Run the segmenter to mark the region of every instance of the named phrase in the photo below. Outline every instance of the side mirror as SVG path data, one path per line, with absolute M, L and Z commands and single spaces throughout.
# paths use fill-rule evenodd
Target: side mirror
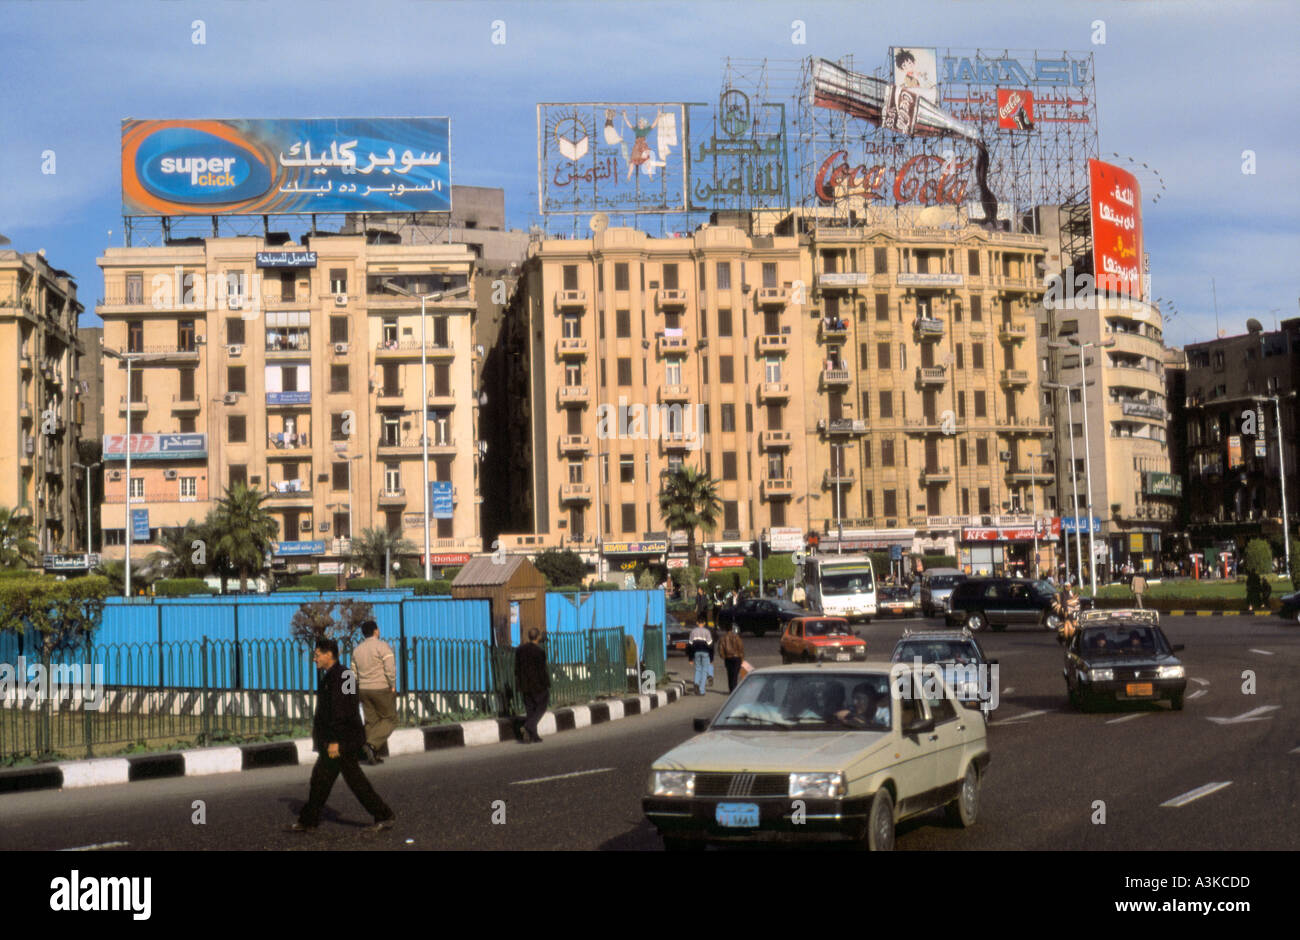
M 706 732 L 712 720 L 711 718 L 697 717 L 693 719 L 693 730 L 697 733 Z
M 903 733 L 907 735 L 918 735 L 931 732 L 935 729 L 935 722 L 933 718 L 917 718 L 907 724 L 903 729 Z
M 1171 647 L 1172 651 L 1176 653 L 1181 652 L 1185 649 L 1185 644 L 1176 644 Z

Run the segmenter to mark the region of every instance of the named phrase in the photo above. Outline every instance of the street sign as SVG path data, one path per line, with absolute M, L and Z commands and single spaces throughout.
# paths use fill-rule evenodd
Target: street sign
M 132 509 L 132 542 L 149 542 L 149 511 L 146 509 Z
M 451 481 L 430 481 L 430 502 L 432 519 L 452 519 L 454 515 L 454 508 L 452 486 Z

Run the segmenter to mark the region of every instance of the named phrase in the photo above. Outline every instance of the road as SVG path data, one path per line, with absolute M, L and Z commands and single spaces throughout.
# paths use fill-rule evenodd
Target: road
M 1051 633 L 1025 629 L 985 635 L 980 640 L 1000 665 L 1001 700 L 989 731 L 992 757 L 978 822 L 970 831 L 947 827 L 938 813 L 899 826 L 898 850 L 971 849 L 1300 849 L 1300 691 L 1300 629 L 1267 618 L 1166 618 L 1163 625 L 1173 643 L 1183 643 L 1189 681 L 1187 708 L 1178 714 L 1159 704 L 1082 715 L 1066 706 L 1059 648 Z M 310 767 L 289 767 L 218 776 L 154 781 L 76 791 L 11 794 L 0 797 L 0 847 L 27 850 L 96 846 L 125 849 L 492 849 L 659 850 L 663 844 L 641 815 L 640 802 L 651 760 L 692 735 L 692 718 L 715 714 L 725 695 L 717 689 L 642 716 L 552 736 L 539 746 L 504 744 L 402 757 L 365 771 L 400 817 L 395 830 L 377 834 L 363 831 L 369 820 L 340 780 L 321 829 L 308 836 L 281 831 L 305 800 Z M 874 622 L 861 628 L 873 657 L 887 657 L 903 628 L 928 625 L 919 619 Z M 748 659 L 759 667 L 780 662 L 776 637 L 745 638 Z M 687 660 L 673 656 L 669 666 L 684 675 Z M 195 824 L 195 801 L 202 801 L 205 823 Z M 1255 693 L 1242 691 L 1253 674 Z

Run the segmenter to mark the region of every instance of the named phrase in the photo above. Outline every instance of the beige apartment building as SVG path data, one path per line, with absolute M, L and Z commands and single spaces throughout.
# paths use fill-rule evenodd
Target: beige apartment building
M 431 506 L 431 545 L 434 555 L 479 552 L 477 354 L 474 339 L 474 258 L 463 245 L 404 245 L 387 238 L 314 234 L 295 244 L 273 234 L 267 238 L 243 237 L 180 240 L 164 247 L 110 248 L 98 262 L 105 275 L 105 297 L 96 310 L 104 320 L 105 492 L 102 515 L 107 555 L 121 558 L 125 546 L 127 491 L 123 434 L 132 430 L 131 508 L 148 510 L 148 544 L 133 543 L 133 552 L 150 549 L 160 530 L 203 518 L 229 485 L 241 481 L 271 494 L 267 506 L 280 525 L 275 567 L 337 571 L 349 554 L 351 536 L 374 526 L 400 533 L 424 552 L 422 409 L 428 414 L 428 476 L 438 493 Z M 420 296 L 466 288 L 464 295 L 427 302 L 422 346 Z M 114 351 L 131 359 L 129 384 L 125 364 L 110 357 Z M 422 401 L 421 354 L 428 397 Z
M 86 408 L 81 380 L 83 351 L 78 339 L 78 318 L 84 307 L 76 299 L 77 286 L 66 272 L 52 267 L 41 253 L 21 253 L 15 250 L 0 250 L 0 505 L 30 517 L 40 552 L 51 554 L 85 551 L 84 478 L 75 466 Z
M 718 479 L 723 514 L 709 540 L 715 551 L 739 551 L 767 527 L 804 526 L 807 482 L 803 406 L 806 301 L 794 288 L 802 267 L 795 237 L 749 237 L 736 227 L 704 225 L 687 238 L 654 238 L 631 228 L 609 228 L 586 240 L 546 239 L 532 244 L 508 327 L 516 361 L 514 429 L 523 447 L 514 456 L 514 469 L 529 481 L 519 496 L 533 521 L 533 534 L 502 537 L 506 547 L 573 547 L 593 561 L 599 534 L 604 555 L 614 571 L 638 559 L 659 560 L 670 546 L 657 501 L 664 473 L 686 463 Z

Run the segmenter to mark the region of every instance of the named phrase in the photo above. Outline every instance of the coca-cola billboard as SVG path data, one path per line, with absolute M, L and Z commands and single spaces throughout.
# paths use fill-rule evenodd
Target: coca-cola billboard
M 925 205 L 963 205 L 969 185 L 967 174 L 972 161 L 947 161 L 935 155 L 919 154 L 910 158 L 896 169 L 885 164 L 849 166 L 847 150 L 837 150 L 824 160 L 815 179 L 814 188 L 819 201 L 827 205 L 845 196 L 859 196 L 871 201 L 885 201 L 891 197 L 896 204 L 914 202 Z
M 1097 291 L 1140 299 L 1143 295 L 1142 271 L 1143 251 L 1139 183 L 1134 175 L 1116 166 L 1097 160 L 1089 160 L 1089 170 L 1095 282 Z
M 1031 131 L 1034 126 L 1034 96 L 1032 91 L 1018 89 L 997 88 L 998 125 L 1000 129 Z

